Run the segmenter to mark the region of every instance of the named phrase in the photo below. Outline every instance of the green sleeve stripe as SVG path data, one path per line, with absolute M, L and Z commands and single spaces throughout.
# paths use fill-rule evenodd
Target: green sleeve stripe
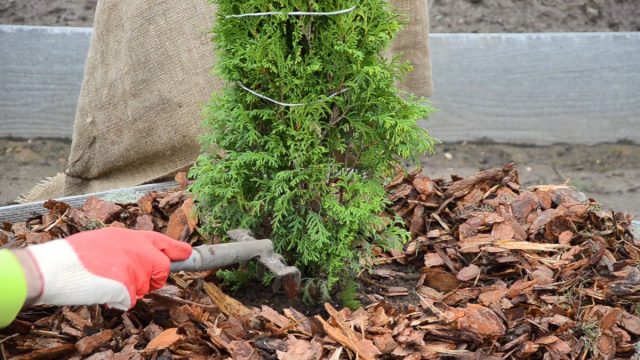
M 22 308 L 26 300 L 27 294 L 27 287 L 25 275 L 22 266 L 16 256 L 8 250 L 0 250 L 0 329 L 8 326 L 15 318 Z

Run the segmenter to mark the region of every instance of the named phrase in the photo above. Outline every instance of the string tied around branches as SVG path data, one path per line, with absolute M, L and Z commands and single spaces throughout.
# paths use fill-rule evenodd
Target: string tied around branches
M 225 16 L 225 19 L 236 18 L 252 17 L 271 16 L 286 15 L 284 16 L 334 16 L 348 13 L 353 11 L 358 7 L 353 5 L 353 7 L 346 9 L 339 10 L 331 12 L 308 12 L 304 11 L 284 12 L 281 11 L 267 12 L 247 13 L 243 14 L 234 14 Z

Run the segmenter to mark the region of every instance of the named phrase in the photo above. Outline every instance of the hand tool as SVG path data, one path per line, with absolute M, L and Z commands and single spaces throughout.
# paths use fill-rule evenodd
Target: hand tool
M 282 256 L 274 252 L 272 240 L 268 239 L 256 240 L 248 229 L 230 230 L 227 234 L 233 241 L 232 242 L 212 245 L 205 245 L 194 247 L 191 257 L 184 261 L 171 263 L 171 272 L 188 271 L 203 271 L 221 268 L 232 265 L 244 263 L 250 260 L 254 259 L 263 267 L 270 271 L 275 277 L 272 287 L 275 293 L 283 286 L 288 295 L 297 294 L 301 280 L 301 272 L 295 267 L 286 265 Z

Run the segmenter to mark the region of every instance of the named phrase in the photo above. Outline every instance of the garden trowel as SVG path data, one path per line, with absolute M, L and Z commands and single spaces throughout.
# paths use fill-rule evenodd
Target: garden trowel
M 205 245 L 194 247 L 192 255 L 185 261 L 171 263 L 171 272 L 188 271 L 203 271 L 221 268 L 236 264 L 241 264 L 253 259 L 257 260 L 258 264 L 270 271 L 274 275 L 273 290 L 277 291 L 282 285 L 289 296 L 297 293 L 300 287 L 301 273 L 296 267 L 286 265 L 282 256 L 274 252 L 272 241 L 268 239 L 256 240 L 248 230 L 239 229 L 230 231 L 226 234 L 234 241 L 227 243 L 212 245 Z

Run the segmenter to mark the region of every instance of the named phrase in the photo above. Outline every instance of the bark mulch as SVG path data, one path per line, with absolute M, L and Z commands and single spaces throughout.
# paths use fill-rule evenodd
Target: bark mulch
M 631 235 L 631 215 L 603 210 L 598 203 L 573 188 L 562 185 L 546 185 L 522 190 L 515 167 L 509 165 L 464 178 L 431 179 L 418 171 L 397 177 L 388 186 L 394 211 L 403 218 L 413 237 L 402 251 L 384 251 L 376 247 L 373 271 L 361 276 L 361 297 L 366 306 L 358 310 L 338 309 L 328 303 L 319 307 L 321 315 L 309 315 L 293 308 L 273 309 L 256 300 L 250 307 L 220 291 L 212 272 L 172 274 L 168 286 L 142 299 L 134 309 L 125 313 L 100 306 L 41 307 L 25 310 L 10 328 L 0 331 L 0 359 L 8 359 L 286 359 L 435 359 L 442 358 L 485 359 L 530 358 L 539 359 L 636 358 L 636 344 L 640 339 L 640 307 L 638 303 L 640 284 L 640 241 Z M 205 240 L 198 232 L 197 222 L 191 217 L 193 202 L 185 191 L 186 180 L 180 176 L 181 188 L 168 192 L 152 192 L 133 204 L 116 204 L 92 198 L 80 210 L 52 200 L 45 204 L 50 213 L 19 223 L 0 226 L 0 246 L 17 247 L 39 243 L 104 226 L 161 231 L 174 238 L 196 244 Z

